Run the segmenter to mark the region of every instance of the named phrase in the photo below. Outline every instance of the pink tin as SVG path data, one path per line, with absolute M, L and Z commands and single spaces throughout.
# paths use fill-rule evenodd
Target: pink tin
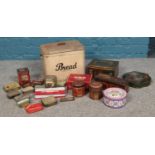
M 126 97 L 127 99 L 127 93 L 124 89 L 118 88 L 112 87 L 114 88 L 109 88 L 103 91 L 103 97 L 104 95 L 103 100 L 104 104 L 109 107 L 114 108 L 120 108 L 124 106 L 126 104 L 127 100 Z

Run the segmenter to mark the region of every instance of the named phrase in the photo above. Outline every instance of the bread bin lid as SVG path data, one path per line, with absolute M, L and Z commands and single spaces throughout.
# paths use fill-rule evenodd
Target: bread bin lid
M 41 50 L 41 55 L 50 55 L 60 53 L 68 52 L 72 51 L 83 50 L 84 48 L 84 46 L 77 40 L 70 40 L 72 41 L 68 41 L 58 42 L 45 44 L 40 46 Z

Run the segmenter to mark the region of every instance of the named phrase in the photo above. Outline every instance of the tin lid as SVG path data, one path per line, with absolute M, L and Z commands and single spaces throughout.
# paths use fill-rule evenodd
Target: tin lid
M 90 88 L 101 89 L 102 87 L 102 83 L 95 81 L 94 81 L 90 84 Z
M 27 68 L 21 68 L 17 69 L 17 72 L 29 72 L 29 69 Z
M 85 86 L 85 82 L 81 80 L 77 80 L 73 82 L 72 85 L 74 87 L 81 87 Z
M 95 59 L 91 61 L 88 65 L 88 67 L 99 68 L 108 68 L 117 67 L 119 65 L 119 61 L 105 60 Z
M 48 55 L 60 53 L 68 52 L 72 51 L 83 50 L 84 48 L 82 44 L 77 40 L 73 40 L 71 41 L 67 41 L 52 43 L 45 44 L 40 46 L 41 50 L 41 55 Z

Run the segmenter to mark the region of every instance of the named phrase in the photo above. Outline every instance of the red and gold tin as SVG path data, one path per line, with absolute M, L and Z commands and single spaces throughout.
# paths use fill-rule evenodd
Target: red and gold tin
M 85 82 L 83 81 L 74 81 L 72 84 L 72 92 L 74 97 L 80 97 L 84 96 L 86 92 L 85 91 Z
M 17 69 L 18 77 L 18 79 L 20 86 L 25 87 L 30 85 L 31 84 L 29 70 L 28 68 L 19 68 L 21 69 Z
M 89 89 L 89 97 L 94 100 L 99 100 L 102 96 L 102 83 L 94 81 L 90 84 Z

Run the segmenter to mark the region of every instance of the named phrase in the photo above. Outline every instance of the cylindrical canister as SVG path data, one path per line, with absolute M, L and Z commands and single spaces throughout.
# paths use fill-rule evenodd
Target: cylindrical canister
M 127 100 L 126 97 L 127 99 L 127 93 L 124 89 L 118 88 L 109 88 L 105 90 L 104 89 L 103 94 L 104 95 L 103 100 L 104 104 L 108 106 L 108 107 L 115 108 L 120 108 L 124 106 L 126 104 Z
M 94 100 L 99 100 L 102 96 L 102 83 L 94 81 L 89 85 L 89 97 Z
M 74 81 L 72 84 L 72 92 L 73 96 L 77 97 L 81 97 L 85 95 L 86 91 L 85 93 L 85 82 L 83 81 Z

